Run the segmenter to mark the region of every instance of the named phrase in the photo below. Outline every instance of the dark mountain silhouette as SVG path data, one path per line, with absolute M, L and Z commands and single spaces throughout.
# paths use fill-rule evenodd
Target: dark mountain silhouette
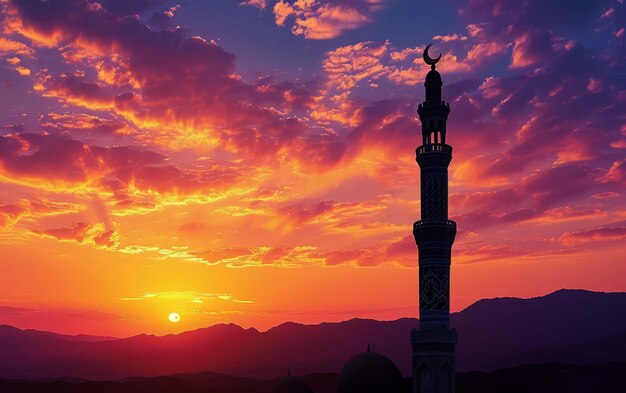
M 0 325 L 0 337 L 10 338 L 11 337 L 24 337 L 28 336 L 33 337 L 52 337 L 67 341 L 78 341 L 89 342 L 104 341 L 116 339 L 116 337 L 100 336 L 94 336 L 81 334 L 77 335 L 66 335 L 45 331 L 40 331 L 32 329 L 20 329 L 12 326 L 4 325 Z
M 458 329 L 459 339 L 457 346 L 457 358 L 458 370 L 492 370 L 498 368 L 531 362 L 548 361 L 564 361 L 578 363 L 589 363 L 587 357 L 602 357 L 610 348 L 596 347 L 587 347 L 588 352 L 584 354 L 579 346 L 595 340 L 626 332 L 626 293 L 605 293 L 580 290 L 560 290 L 549 295 L 523 300 L 512 298 L 481 300 L 454 316 L 452 324 Z M 573 349 L 578 354 L 575 359 L 553 354 L 547 358 L 539 356 L 533 357 L 534 352 L 537 356 L 545 348 Z M 513 361 L 515 356 L 520 356 L 517 361 Z M 610 358 L 604 360 L 626 360 Z
M 418 325 L 417 320 L 407 318 L 388 322 L 357 319 L 339 323 L 324 323 L 317 325 L 284 324 L 263 332 L 230 324 L 159 337 L 147 335 L 140 335 L 128 338 L 99 341 L 84 341 L 53 334 L 41 334 L 4 327 L 0 329 L 0 378 L 47 378 L 65 376 L 99 380 L 119 379 L 131 376 L 153 376 L 210 371 L 241 376 L 272 378 L 284 374 L 289 368 L 299 375 L 316 372 L 337 372 L 352 355 L 364 351 L 368 343 L 375 343 L 375 350 L 391 358 L 405 374 L 409 376 L 410 358 L 409 331 Z M 452 316 L 452 325 L 458 329 L 457 363 L 459 371 L 477 370 L 488 371 L 507 366 L 550 361 L 584 365 L 600 361 L 626 361 L 623 338 L 626 334 L 626 293 L 602 293 L 574 290 L 562 290 L 539 298 L 527 299 L 506 298 L 483 300 Z
M 623 385 L 623 376 L 626 372 L 626 361 L 586 366 L 578 366 L 553 363 L 533 365 L 524 365 L 492 372 L 472 372 L 457 374 L 457 387 L 460 392 L 474 393 L 577 393 L 619 391 L 619 387 Z M 0 391 L 10 393 L 157 393 L 180 393 L 270 393 L 275 380 L 256 379 L 230 376 L 212 373 L 184 374 L 163 377 L 134 377 L 121 380 L 100 382 L 71 380 L 43 381 L 18 381 L 0 380 Z M 334 373 L 308 374 L 302 377 L 312 388 L 315 393 L 335 393 L 338 379 L 338 375 Z M 405 380 L 410 384 L 410 379 Z

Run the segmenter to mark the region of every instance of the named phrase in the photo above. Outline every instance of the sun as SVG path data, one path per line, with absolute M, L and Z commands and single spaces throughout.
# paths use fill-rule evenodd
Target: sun
M 174 323 L 178 323 L 181 319 L 180 314 L 176 312 L 173 312 L 169 314 L 168 318 L 170 322 Z

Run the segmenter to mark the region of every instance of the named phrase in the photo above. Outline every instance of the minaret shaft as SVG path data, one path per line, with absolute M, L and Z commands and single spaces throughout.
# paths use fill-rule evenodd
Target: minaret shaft
M 427 56 L 427 48 L 424 54 L 425 61 L 433 66 L 426 78 L 426 100 L 417 108 L 422 125 L 422 145 L 416 149 L 416 159 L 420 169 L 421 191 L 421 220 L 415 222 L 413 231 L 419 254 L 419 279 L 420 329 L 412 331 L 413 363 L 413 391 L 421 393 L 455 393 L 455 357 L 456 331 L 450 329 L 450 277 L 451 251 L 456 233 L 456 224 L 448 218 L 448 167 L 452 158 L 452 147 L 446 144 L 446 123 L 450 108 L 449 104 L 441 100 L 441 78 L 434 65 L 436 61 Z

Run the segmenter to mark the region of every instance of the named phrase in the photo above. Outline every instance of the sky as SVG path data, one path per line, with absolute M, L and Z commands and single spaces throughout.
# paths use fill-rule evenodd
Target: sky
M 482 298 L 509 296 L 534 297 L 563 288 L 626 292 L 626 110 L 625 10 L 623 1 L 411 0 L 137 0 L 0 0 L 0 323 L 61 333 L 118 336 L 177 333 L 223 322 L 264 330 L 287 321 L 314 323 L 360 318 L 389 319 L 418 316 L 417 252 L 411 229 L 419 214 L 419 173 L 414 151 L 420 143 L 420 124 L 415 111 L 424 97 L 423 81 L 429 68 L 422 61 L 422 49 L 432 42 L 431 56 L 442 52 L 443 98 L 450 102 L 447 141 L 454 149 L 450 168 L 449 213 L 459 228 L 452 256 L 451 309 L 456 312 Z M 172 311 L 181 314 L 178 324 L 167 321 Z

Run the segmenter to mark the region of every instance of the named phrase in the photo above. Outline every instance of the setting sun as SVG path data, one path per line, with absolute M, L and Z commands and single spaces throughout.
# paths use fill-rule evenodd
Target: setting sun
M 177 323 L 179 322 L 181 318 L 179 313 L 173 312 L 171 313 L 170 313 L 168 317 L 169 321 L 173 323 Z

